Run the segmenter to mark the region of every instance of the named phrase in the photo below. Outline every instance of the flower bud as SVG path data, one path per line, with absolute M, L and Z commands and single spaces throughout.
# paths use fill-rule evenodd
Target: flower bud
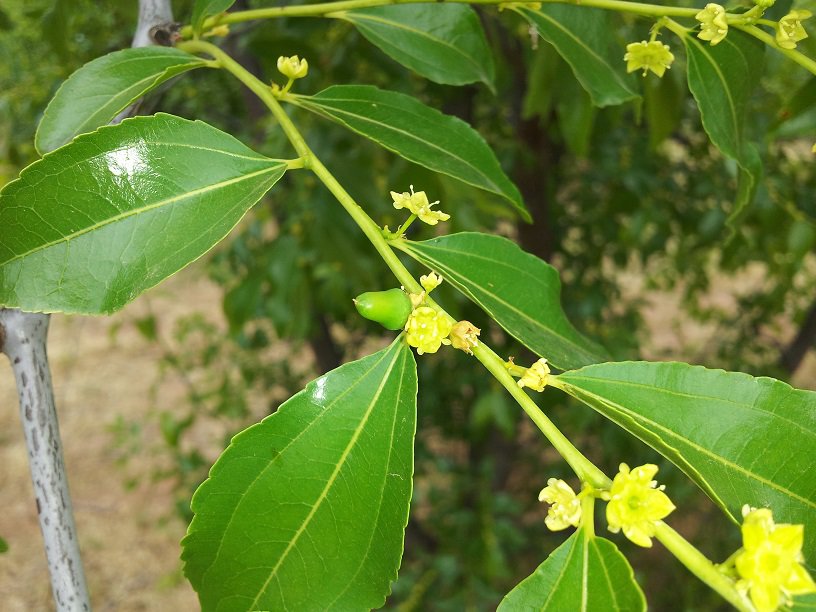
M 288 57 L 280 56 L 277 61 L 277 68 L 283 75 L 291 79 L 299 79 L 305 77 L 308 73 L 308 63 L 305 58 L 301 60 L 297 55 Z

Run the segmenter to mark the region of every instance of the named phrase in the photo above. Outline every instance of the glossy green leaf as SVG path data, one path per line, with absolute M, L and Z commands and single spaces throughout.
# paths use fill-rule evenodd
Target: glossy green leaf
M 558 376 L 565 391 L 586 403 L 654 448 L 678 466 L 736 521 L 741 522 L 741 508 L 745 504 L 755 507 L 771 507 L 776 522 L 805 524 L 805 559 L 816 560 L 816 471 L 812 468 L 816 444 L 816 393 L 792 388 L 781 381 L 678 363 L 623 362 L 594 365 Z
M 225 236 L 246 212 L 285 173 L 285 162 L 269 159 L 249 149 L 233 137 L 202 122 L 164 115 L 133 118 L 78 138 L 25 169 L 18 180 L 8 184 L 0 194 L 0 305 L 40 312 L 107 313 L 117 309 L 202 255 Z
M 615 42 L 613 35 L 614 29 L 610 23 L 610 13 L 604 10 L 570 5 L 546 5 L 537 10 L 518 9 L 543 39 L 549 42 L 570 65 L 577 79 L 590 95 L 594 105 L 600 107 L 620 104 L 639 97 L 629 76 L 625 73 L 624 52 Z
M 736 161 L 740 168 L 738 192 L 728 222 L 733 223 L 744 208 L 752 199 L 762 171 L 761 161 L 755 146 L 746 141 L 744 128 L 746 108 L 751 94 L 761 77 L 764 57 L 764 44 L 756 39 L 739 31 L 729 31 L 728 36 L 715 47 L 691 34 L 683 36 L 687 54 L 689 87 L 699 107 L 703 126 L 713 144 L 726 155 Z
M 208 17 L 220 14 L 230 8 L 235 2 L 235 0 L 195 0 L 192 16 L 191 20 L 194 32 L 200 33 L 204 20 Z
M 369 86 L 341 85 L 330 87 L 314 96 L 292 96 L 293 102 L 339 123 L 413 162 L 503 197 L 511 203 L 525 219 L 529 218 L 518 189 L 506 176 L 495 155 L 481 136 L 468 124 L 455 117 L 445 115 L 410 96 Z
M 197 490 L 192 501 L 193 519 L 183 543 L 184 571 L 199 595 L 203 611 L 225 612 L 255 610 L 367 610 L 382 606 L 399 567 L 412 490 L 413 447 L 416 419 L 416 366 L 410 349 L 400 337 L 388 348 L 366 358 L 345 365 L 310 383 L 306 388 L 282 405 L 276 413 L 237 435 L 213 467 L 208 480 Z
M 439 5 L 408 5 L 375 7 L 335 13 L 331 15 L 351 22 L 363 36 L 392 58 L 420 75 L 438 83 L 453 85 L 459 85 L 481 81 L 493 89 L 495 74 L 493 59 L 478 17 L 474 11 L 466 5 L 443 4 Z
M 567 610 L 577 610 L 615 612 L 634 612 L 647 609 L 643 593 L 634 579 L 633 569 L 612 541 L 590 535 L 584 529 L 580 529 L 560 546 L 530 575 L 505 596 L 498 608 L 498 612 L 561 612 Z
M 502 237 L 478 233 L 467 232 L 448 235 L 422 242 L 394 241 L 393 245 L 429 267 L 479 305 L 507 331 L 536 354 L 547 358 L 550 363 L 559 369 L 569 369 L 606 360 L 605 351 L 576 331 L 563 312 L 560 302 L 560 281 L 558 273 L 552 266 L 520 249 L 515 243 Z
M 75 72 L 64 82 L 48 105 L 38 127 L 35 139 L 36 148 L 42 154 L 49 152 L 69 142 L 77 135 L 92 131 L 107 124 L 130 104 L 165 81 L 183 72 L 206 65 L 205 60 L 174 48 L 162 47 L 145 47 L 120 50 L 98 58 L 86 64 Z

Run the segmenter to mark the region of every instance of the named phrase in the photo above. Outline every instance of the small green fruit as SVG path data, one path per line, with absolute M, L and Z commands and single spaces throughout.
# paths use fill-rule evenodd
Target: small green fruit
M 398 330 L 403 328 L 412 310 L 411 300 L 405 292 L 397 287 L 389 290 L 363 293 L 354 299 L 355 306 L 358 312 L 365 318 L 379 323 L 389 330 Z

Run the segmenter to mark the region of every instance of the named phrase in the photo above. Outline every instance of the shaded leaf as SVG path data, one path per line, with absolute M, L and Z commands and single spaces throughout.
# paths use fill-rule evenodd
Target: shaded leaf
M 778 380 L 678 363 L 623 362 L 594 365 L 560 375 L 555 384 L 644 441 L 677 465 L 738 523 L 742 521 L 741 508 L 745 504 L 755 507 L 771 507 L 776 522 L 805 524 L 805 557 L 810 560 L 816 559 L 816 472 L 812 469 L 813 451 L 816 447 L 816 393 L 794 389 Z
M 534 27 L 540 36 L 552 45 L 571 67 L 576 78 L 590 95 L 594 105 L 600 107 L 620 104 L 639 97 L 630 78 L 624 71 L 623 51 L 615 42 L 613 36 L 614 29 L 610 23 L 610 14 L 605 10 L 569 5 L 546 5 L 537 10 L 518 9 L 519 13 Z
M 493 89 L 495 74 L 493 59 L 478 17 L 471 7 L 463 5 L 443 4 L 439 5 L 413 5 L 377 7 L 338 12 L 331 15 L 351 22 L 365 38 L 392 58 L 420 75 L 438 83 L 453 85 L 459 85 L 481 81 Z
M 231 136 L 204 123 L 163 114 L 134 118 L 80 137 L 28 167 L 0 193 L 0 304 L 30 311 L 90 313 L 109 313 L 201 256 L 224 237 L 256 201 L 284 174 L 286 163 L 257 154 Z
M 366 358 L 345 365 L 308 384 L 306 388 L 282 405 L 276 413 L 237 435 L 212 468 L 209 479 L 197 490 L 191 505 L 195 515 L 183 544 L 184 571 L 199 595 L 203 610 L 366 610 L 382 606 L 399 567 L 412 489 L 413 451 L 416 417 L 416 367 L 411 351 L 400 337 L 388 348 Z
M 529 220 L 529 215 L 524 206 L 518 189 L 506 176 L 495 155 L 481 136 L 468 124 L 455 117 L 445 115 L 410 96 L 369 86 L 334 85 L 313 96 L 289 96 L 293 102 L 339 123 L 413 162 L 503 197 L 511 203 L 525 219 Z
M 502 237 L 465 231 L 421 242 L 393 241 L 393 245 L 429 267 L 479 305 L 507 331 L 536 354 L 547 358 L 550 363 L 559 369 L 569 369 L 606 360 L 605 351 L 579 333 L 566 318 L 560 303 L 560 279 L 556 269 L 534 256 L 523 251 L 514 243 Z
M 761 161 L 756 147 L 745 139 L 745 114 L 748 101 L 761 76 L 764 57 L 764 43 L 736 29 L 715 47 L 689 34 L 682 36 L 688 59 L 688 84 L 699 108 L 703 126 L 715 146 L 726 155 L 736 161 L 740 168 L 738 191 L 733 208 L 729 216 L 729 224 L 734 224 L 743 209 L 753 198 L 762 170 Z
M 107 124 L 130 104 L 165 81 L 183 72 L 206 65 L 204 60 L 174 48 L 162 47 L 144 47 L 120 50 L 98 58 L 81 67 L 66 80 L 49 103 L 39 124 L 35 138 L 36 149 L 42 154 L 49 152 L 69 142 L 79 134 L 92 131 Z
M 218 15 L 231 7 L 235 2 L 235 0 L 195 0 L 191 21 L 194 32 L 198 33 L 201 31 L 203 23 L 207 17 Z
M 587 534 L 584 528 L 578 530 L 560 546 L 530 575 L 505 596 L 498 608 L 498 612 L 514 612 L 543 611 L 560 612 L 566 610 L 608 611 L 633 612 L 646 609 L 646 603 L 643 593 L 634 579 L 633 570 L 615 544 L 608 540 Z

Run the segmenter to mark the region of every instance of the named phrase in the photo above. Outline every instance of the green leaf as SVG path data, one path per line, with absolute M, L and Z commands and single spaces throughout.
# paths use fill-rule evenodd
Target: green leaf
M 566 318 L 560 303 L 560 281 L 558 273 L 552 266 L 520 249 L 515 243 L 502 237 L 478 233 L 465 232 L 445 236 L 421 242 L 393 241 L 393 245 L 432 269 L 480 306 L 508 332 L 536 354 L 547 358 L 550 363 L 559 369 L 569 369 L 606 360 L 606 355 L 603 349 L 581 335 Z
M 183 543 L 184 571 L 199 595 L 203 611 L 262 610 L 366 610 L 382 606 L 399 567 L 412 490 L 413 447 L 416 419 L 417 368 L 410 350 L 400 336 L 388 349 L 345 365 L 310 383 L 306 388 L 282 405 L 276 413 L 237 435 L 213 467 L 209 478 L 192 497 L 194 517 Z
M 440 5 L 414 5 L 377 7 L 338 12 L 330 15 L 350 21 L 363 36 L 393 59 L 422 76 L 440 84 L 459 85 L 481 81 L 494 89 L 495 69 L 492 56 L 477 15 L 470 7 L 463 5 L 444 4 Z
M 518 189 L 505 175 L 495 155 L 480 135 L 468 124 L 455 117 L 445 115 L 410 96 L 369 86 L 334 85 L 313 96 L 290 96 L 293 102 L 336 122 L 374 141 L 410 161 L 503 197 L 511 203 L 525 219 L 530 220 Z
M 805 556 L 812 562 L 816 557 L 816 473 L 813 469 L 813 451 L 816 447 L 816 393 L 795 389 L 777 380 L 676 363 L 622 362 L 595 365 L 560 375 L 557 380 L 567 393 L 579 399 L 645 442 L 676 464 L 737 522 L 741 522 L 741 508 L 745 504 L 755 507 L 771 507 L 777 522 L 805 524 Z
M 615 544 L 608 540 L 587 534 L 585 529 L 579 529 L 550 555 L 535 571 L 505 596 L 497 612 L 511 612 L 580 610 L 614 612 L 632 612 L 646 609 L 645 598 L 633 575 L 633 570 Z
M 624 72 L 623 50 L 615 43 L 609 12 L 599 9 L 567 5 L 546 5 L 537 10 L 518 9 L 519 13 L 533 26 L 541 37 L 553 45 L 558 52 L 570 65 L 577 79 L 590 95 L 594 105 L 600 107 L 620 104 L 639 97 L 633 86 L 631 78 Z
M 35 139 L 36 148 L 42 154 L 49 152 L 69 142 L 79 134 L 89 132 L 107 124 L 130 104 L 165 81 L 183 72 L 206 65 L 204 60 L 174 48 L 162 47 L 146 47 L 120 50 L 98 58 L 86 64 L 75 72 L 64 82 L 48 105 L 38 127 Z
M 783 607 L 784 610 L 789 610 L 792 612 L 816 612 L 816 594 L 809 594 L 805 595 L 801 595 L 793 597 L 793 605 Z
M 193 29 L 196 34 L 200 33 L 202 28 L 203 23 L 207 17 L 217 15 L 229 9 L 235 2 L 235 0 L 195 0 L 191 21 Z
M 681 91 L 673 71 L 667 71 L 662 78 L 656 79 L 652 78 L 644 79 L 644 103 L 646 120 L 649 128 L 649 143 L 651 148 L 656 149 L 678 127 L 683 116 L 683 106 L 686 98 L 685 93 Z
M 744 132 L 746 108 L 751 94 L 758 83 L 761 75 L 764 57 L 764 43 L 735 29 L 715 47 L 689 34 L 682 36 L 688 58 L 688 84 L 699 108 L 703 126 L 715 146 L 727 156 L 735 160 L 740 167 L 738 191 L 733 208 L 729 216 L 729 224 L 733 225 L 744 208 L 752 199 L 762 171 L 761 161 L 755 146 L 746 141 Z
M 134 118 L 80 137 L 28 167 L 0 193 L 0 305 L 38 312 L 110 313 L 201 256 L 227 234 L 255 202 L 280 179 L 286 168 L 285 162 L 265 157 L 251 150 L 231 136 L 204 123 L 163 114 Z
M 0 537 L 0 554 L 8 552 L 9 548 L 7 541 L 4 538 Z
M 816 106 L 816 75 L 804 83 L 782 106 L 778 113 L 776 118 L 770 127 L 775 130 L 781 125 L 798 117 L 807 112 L 813 111 Z

